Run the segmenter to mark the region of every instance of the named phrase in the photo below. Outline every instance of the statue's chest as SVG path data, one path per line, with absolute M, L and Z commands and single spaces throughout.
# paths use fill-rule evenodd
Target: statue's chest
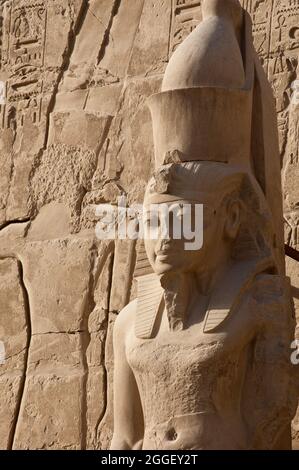
M 165 422 L 170 416 L 183 415 L 205 412 L 214 412 L 217 403 L 231 403 L 231 398 L 235 396 L 241 370 L 240 363 L 242 356 L 240 349 L 233 353 L 233 348 L 229 348 L 224 337 L 220 336 L 208 339 L 197 338 L 190 334 L 188 339 L 188 329 L 178 334 L 172 332 L 171 335 L 161 335 L 157 338 L 146 340 L 136 339 L 127 346 L 127 359 L 135 377 L 141 398 L 146 421 Z
M 138 387 L 147 421 L 154 420 L 166 421 L 171 416 L 190 414 L 205 411 L 214 411 L 216 403 L 231 403 L 231 399 L 235 397 L 243 367 L 243 361 L 246 356 L 244 345 L 240 344 L 237 332 L 232 330 L 230 335 L 223 331 L 211 334 L 204 334 L 202 324 L 198 324 L 178 332 L 161 330 L 153 339 L 142 339 L 137 337 L 132 329 L 131 335 L 128 339 L 126 347 L 127 360 L 134 374 Z
M 234 356 L 239 342 L 234 340 L 233 336 L 229 338 L 222 333 L 210 335 L 207 335 L 202 332 L 202 326 L 200 325 L 178 332 L 163 332 L 153 339 L 139 339 L 133 334 L 127 346 L 127 358 L 130 365 L 134 372 L 139 373 L 147 373 L 152 374 L 156 377 L 163 376 L 179 376 L 183 377 L 203 374 L 205 370 L 222 364 Z

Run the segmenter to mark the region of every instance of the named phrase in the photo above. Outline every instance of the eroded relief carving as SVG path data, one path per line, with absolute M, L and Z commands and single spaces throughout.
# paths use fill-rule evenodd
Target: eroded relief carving
M 42 76 L 44 61 L 44 47 L 46 31 L 46 8 L 44 2 L 33 2 L 20 6 L 7 5 L 6 10 L 6 16 L 7 34 L 9 39 L 7 42 L 7 50 L 4 56 L 10 65 L 10 76 L 7 82 L 7 103 L 5 107 L 3 119 L 2 128 L 12 128 L 15 132 L 18 127 L 23 127 L 25 117 L 28 116 L 32 123 L 37 124 L 41 118 L 43 83 Z
M 172 27 L 172 36 L 171 51 L 173 52 L 180 43 L 195 29 L 198 24 L 198 22 L 201 18 L 201 8 L 200 10 L 201 1 L 187 0 L 175 0 L 173 8 L 173 15 L 174 19 Z
M 289 280 L 284 275 L 282 195 L 278 144 L 274 100 L 270 101 L 271 91 L 252 45 L 250 17 L 235 0 L 225 2 L 205 0 L 202 5 L 203 20 L 175 51 L 166 69 L 160 92 L 149 99 L 153 122 L 156 164 L 156 170 L 146 189 L 144 203 L 145 225 L 152 222 L 153 207 L 164 203 L 170 209 L 177 205 L 183 212 L 184 204 L 189 204 L 194 222 L 197 203 L 204 205 L 203 248 L 191 252 L 186 249 L 186 237 L 176 238 L 173 218 L 167 238 L 163 233 L 161 216 L 157 237 L 145 236 L 145 248 L 152 273 L 145 272 L 144 253 L 141 257 L 143 270 L 137 272 L 138 298 L 122 311 L 116 321 L 114 333 L 115 368 L 114 373 L 114 433 L 111 449 L 215 449 L 288 449 L 290 445 L 290 427 L 297 401 L 294 390 L 289 355 L 289 346 L 295 334 Z M 263 147 L 262 154 L 255 145 L 258 140 Z M 274 381 L 279 376 L 284 380 Z

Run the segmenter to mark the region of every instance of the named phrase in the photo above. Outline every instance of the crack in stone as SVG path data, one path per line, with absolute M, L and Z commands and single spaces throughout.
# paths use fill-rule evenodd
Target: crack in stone
M 91 8 L 92 7 L 88 6 L 88 10 L 91 14 L 101 25 L 101 26 L 105 26 L 105 25 L 100 19 L 94 12 Z M 112 42 L 114 42 L 112 35 L 111 36 Z
M 82 26 L 88 10 L 88 2 L 82 1 L 81 9 L 78 15 L 76 23 L 72 19 L 68 36 L 67 44 L 64 51 L 63 58 L 63 62 L 60 69 L 55 83 L 53 87 L 53 90 L 51 98 L 49 102 L 48 109 L 46 115 L 46 120 L 47 120 L 45 136 L 44 147 L 44 151 L 48 146 L 49 133 L 50 121 L 50 117 L 55 107 L 56 101 L 56 96 L 58 92 L 59 86 L 63 79 L 65 73 L 68 69 L 73 51 L 75 46 L 76 38 Z
M 84 314 L 82 321 L 82 326 L 85 334 L 81 336 L 82 359 L 83 368 L 84 370 L 82 388 L 83 390 L 81 402 L 81 449 L 86 451 L 87 443 L 87 414 L 88 410 L 87 395 L 87 386 L 88 382 L 89 370 L 87 356 L 87 351 L 90 344 L 91 338 L 90 332 L 88 330 L 88 322 L 90 313 L 92 312 L 95 306 L 93 295 L 95 285 L 94 274 L 96 262 L 98 258 L 98 249 L 95 243 L 94 243 L 91 249 L 91 262 L 90 269 L 89 288 L 86 297 L 86 302 L 85 306 L 83 310 Z
M 98 435 L 99 429 L 106 414 L 108 405 L 108 371 L 106 365 L 106 345 L 108 337 L 109 317 L 110 308 L 111 292 L 113 275 L 114 267 L 114 253 L 112 253 L 109 269 L 110 269 L 110 273 L 109 278 L 107 292 L 108 303 L 107 308 L 107 323 L 105 331 L 105 335 L 103 341 L 103 355 L 102 359 L 103 363 L 102 368 L 103 366 L 103 385 L 104 393 L 103 400 L 104 398 L 103 408 L 102 412 L 99 417 L 97 423 L 95 427 L 95 440 L 94 446 L 96 450 L 98 447 Z
M 105 125 L 102 138 L 98 145 L 95 153 L 97 158 L 96 167 L 97 169 L 99 162 L 99 156 L 102 149 L 106 141 L 109 134 L 114 117 L 112 116 L 108 116 L 107 119 L 107 121 Z
M 76 330 L 72 331 L 52 331 L 40 333 L 36 333 L 32 334 L 33 337 L 36 336 L 52 335 L 57 334 L 65 334 L 74 335 L 83 333 L 87 332 L 84 330 Z
M 12 359 L 12 358 L 17 356 L 21 354 L 22 352 L 26 351 L 27 347 L 25 347 L 15 353 L 10 355 L 6 355 L 5 357 L 5 361 L 9 360 L 7 359 Z M 0 373 L 0 377 L 2 375 L 4 375 Z M 4 374 L 6 373 L 5 371 Z
M 7 220 L 7 211 L 10 197 L 12 184 L 13 179 L 15 172 L 15 155 L 13 151 L 11 154 L 11 164 L 9 177 L 8 190 L 6 199 L 5 204 L 5 220 Z M 15 141 L 16 132 L 14 136 L 13 142 L 14 141 Z M 0 228 L 1 230 L 1 226 Z
M 20 220 L 19 219 L 15 220 L 11 220 L 7 221 L 2 224 L 0 224 L 0 231 L 1 231 L 8 227 L 12 225 L 16 225 L 23 224 L 30 222 L 32 220 L 29 218 L 25 218 Z
M 105 337 L 103 343 L 103 352 L 104 350 L 103 359 L 103 387 L 104 391 L 103 400 L 103 408 L 102 412 L 99 417 L 97 423 L 95 427 L 95 438 L 96 440 L 94 444 L 94 448 L 97 449 L 102 447 L 98 447 L 98 437 L 99 429 L 105 417 L 107 411 L 108 403 L 108 373 L 105 360 L 106 358 L 105 349 L 106 351 L 106 344 L 108 337 L 108 331 L 109 319 L 108 317 L 107 327 Z M 109 312 L 108 315 L 109 317 Z
M 115 0 L 114 3 L 111 13 L 110 19 L 107 27 L 104 34 L 103 39 L 98 55 L 97 61 L 97 65 L 99 65 L 102 59 L 104 58 L 107 46 L 109 45 L 110 39 L 114 40 L 111 36 L 111 29 L 113 25 L 114 19 L 117 15 L 120 7 L 121 1 L 122 0 Z
M 21 382 L 19 389 L 19 394 L 13 426 L 12 426 L 9 438 L 8 450 L 14 450 L 15 438 L 19 421 L 20 414 L 23 402 L 26 380 L 29 362 L 29 358 L 30 348 L 32 336 L 32 327 L 31 318 L 30 303 L 29 294 L 25 284 L 23 270 L 23 266 L 20 260 L 17 259 L 18 268 L 19 272 L 20 283 L 23 293 L 24 302 L 26 319 L 27 333 L 27 337 L 26 352 L 24 358 L 24 365 L 23 374 Z
M 106 347 L 108 338 L 109 318 L 110 310 L 111 294 L 112 284 L 114 269 L 114 260 L 115 256 L 114 253 L 111 259 L 111 265 L 109 281 L 108 292 L 108 304 L 107 308 L 108 312 L 106 332 L 103 343 L 103 372 L 104 372 L 103 379 L 104 397 L 103 410 L 101 414 L 98 419 L 95 430 L 95 437 L 98 441 L 99 434 L 99 430 L 102 424 L 107 412 L 108 404 L 108 372 L 106 362 Z M 95 442 L 95 448 L 100 448 L 98 446 L 99 442 Z

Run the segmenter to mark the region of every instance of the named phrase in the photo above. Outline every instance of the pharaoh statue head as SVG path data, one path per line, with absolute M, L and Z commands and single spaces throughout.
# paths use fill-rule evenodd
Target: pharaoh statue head
M 149 102 L 153 124 L 156 168 L 155 173 L 148 186 L 145 197 L 146 214 L 151 204 L 167 204 L 171 210 L 179 214 L 179 206 L 184 210 L 184 202 L 193 208 L 193 220 L 196 205 L 203 205 L 203 244 L 200 250 L 184 250 L 185 254 L 178 255 L 186 240 L 146 239 L 147 254 L 152 267 L 157 274 L 173 269 L 192 269 L 222 262 L 222 256 L 229 258 L 272 258 L 276 271 L 284 271 L 280 168 L 275 109 L 271 91 L 254 51 L 251 33 L 251 19 L 237 0 L 205 0 L 202 7 L 203 21 L 174 52 L 166 69 L 160 93 L 150 97 Z
M 194 161 L 179 163 L 168 163 L 157 170 L 147 186 L 144 203 L 145 247 L 151 265 L 156 274 L 161 275 L 168 273 L 197 273 L 210 269 L 220 269 L 222 263 L 253 259 L 257 261 L 274 259 L 272 243 L 273 237 L 273 229 L 270 212 L 262 192 L 253 177 L 240 167 L 217 162 Z

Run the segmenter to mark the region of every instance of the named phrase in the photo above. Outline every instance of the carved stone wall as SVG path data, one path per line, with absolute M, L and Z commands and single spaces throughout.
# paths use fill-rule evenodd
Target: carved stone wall
M 4 449 L 54 449 L 107 448 L 111 436 L 112 420 L 111 380 L 113 367 L 111 336 L 115 316 L 134 294 L 133 275 L 136 257 L 136 243 L 124 240 L 113 242 L 96 240 L 94 233 L 96 219 L 94 204 L 116 203 L 118 195 L 126 195 L 129 203 L 141 202 L 145 185 L 153 167 L 152 124 L 145 103 L 148 96 L 159 90 L 164 70 L 171 54 L 201 18 L 201 1 L 191 0 L 1 0 L 0 5 L 0 78 L 5 88 L 0 113 L 0 338 L 5 345 L 6 361 L 0 368 L 0 447 Z M 299 100 L 294 89 L 299 83 L 299 0 L 247 0 L 242 2 L 253 17 L 255 45 L 273 87 L 277 101 L 284 194 L 286 241 L 299 250 L 299 152 Z M 287 264 L 292 280 L 295 303 L 299 318 L 299 267 L 297 262 L 288 259 Z M 294 440 L 299 444 L 299 420 L 294 422 Z

